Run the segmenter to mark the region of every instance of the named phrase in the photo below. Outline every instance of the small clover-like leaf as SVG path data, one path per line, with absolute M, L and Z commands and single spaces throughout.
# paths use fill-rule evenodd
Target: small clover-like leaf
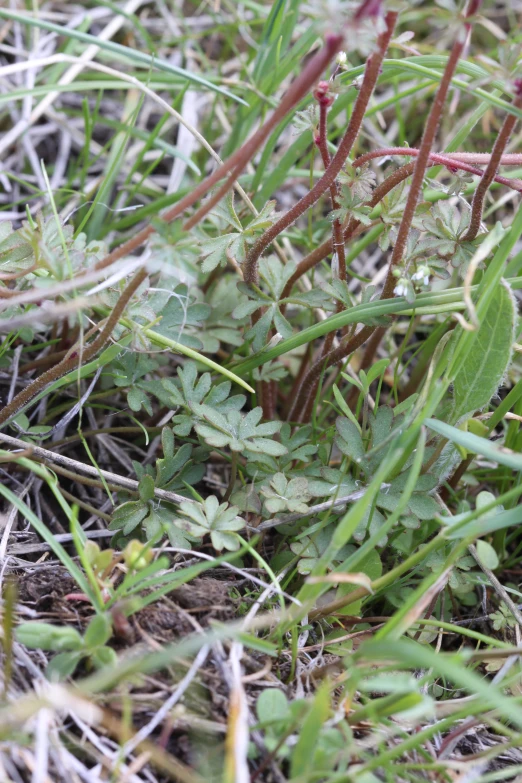
M 283 473 L 279 472 L 273 476 L 269 486 L 264 486 L 260 490 L 265 499 L 264 504 L 265 509 L 271 514 L 276 514 L 285 511 L 301 513 L 306 513 L 311 494 L 308 491 L 308 480 L 303 477 L 293 478 L 288 480 Z
M 195 426 L 196 431 L 208 445 L 220 448 L 229 447 L 232 451 L 261 453 L 276 457 L 286 453 L 286 447 L 271 438 L 281 429 L 281 422 L 269 422 L 259 423 L 262 416 L 262 409 L 258 407 L 246 414 L 233 410 L 223 414 L 206 404 L 194 404 L 192 407 L 199 420 Z
M 182 368 L 178 368 L 178 381 L 167 379 L 162 380 L 162 386 L 170 405 L 181 408 L 183 412 L 178 413 L 172 418 L 174 434 L 184 437 L 189 435 L 195 420 L 193 404 L 205 403 L 218 412 L 238 411 L 245 405 L 246 397 L 242 394 L 230 396 L 231 382 L 225 381 L 213 386 L 210 373 L 204 373 L 198 378 L 197 368 L 194 362 L 187 362 Z
M 218 499 L 214 496 L 209 496 L 202 504 L 198 504 L 185 502 L 180 504 L 180 514 L 173 519 L 173 525 L 182 531 L 196 538 L 200 538 L 209 533 L 214 548 L 219 551 L 226 549 L 234 551 L 239 548 L 239 541 L 235 533 L 245 527 L 245 522 L 238 514 L 239 509 L 235 506 L 231 506 L 226 502 L 220 504 Z

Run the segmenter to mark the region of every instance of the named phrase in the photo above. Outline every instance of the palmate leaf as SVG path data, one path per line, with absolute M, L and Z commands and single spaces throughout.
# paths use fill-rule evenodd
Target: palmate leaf
M 335 441 L 341 452 L 352 459 L 369 481 L 383 459 L 383 452 L 378 446 L 388 443 L 392 432 L 401 427 L 403 418 L 401 415 L 394 417 L 392 409 L 386 406 L 382 406 L 369 416 L 371 439 L 365 443 L 359 429 L 354 422 L 344 417 L 338 417 L 336 423 L 337 435 Z M 433 519 L 440 511 L 437 501 L 428 493 L 436 487 L 438 482 L 436 476 L 429 474 L 422 474 L 418 479 L 401 521 L 405 527 L 414 528 L 420 527 L 422 521 Z M 391 481 L 389 487 L 384 491 L 379 492 L 376 501 L 377 508 L 381 511 L 393 512 L 400 503 L 403 490 L 408 478 L 409 463 L 407 463 L 403 472 Z M 366 516 L 361 522 L 357 531 L 357 537 L 360 541 L 369 523 L 371 532 L 375 532 L 385 520 L 378 511 L 374 517 Z M 366 455 L 371 450 L 373 454 Z
M 223 414 L 207 404 L 193 404 L 192 408 L 199 420 L 195 425 L 196 432 L 208 445 L 220 448 L 229 447 L 232 451 L 239 452 L 247 451 L 266 454 L 276 457 L 286 453 L 286 447 L 272 438 L 281 428 L 281 422 L 271 422 L 259 423 L 262 417 L 262 408 L 258 407 L 246 414 L 233 410 Z
M 0 224 L 0 272 L 9 274 L 21 273 L 34 267 L 42 268 L 51 273 L 49 278 L 43 277 L 38 279 L 38 284 L 44 287 L 57 279 L 62 279 L 69 276 L 71 269 L 76 270 L 90 266 L 105 255 L 107 251 L 105 244 L 99 241 L 86 242 L 86 236 L 82 232 L 75 237 L 72 225 L 65 224 L 52 216 L 44 218 L 40 212 L 32 221 L 23 221 L 21 227 L 14 232 L 9 222 Z
M 269 293 L 265 293 L 259 289 L 240 282 L 237 286 L 240 291 L 246 295 L 248 299 L 241 301 L 232 313 L 233 318 L 242 319 L 251 315 L 259 309 L 263 309 L 261 316 L 245 334 L 245 339 L 253 341 L 253 350 L 258 351 L 266 345 L 269 332 L 272 326 L 284 338 L 290 337 L 293 331 L 292 326 L 282 313 L 280 307 L 280 300 L 286 284 L 290 279 L 297 265 L 293 262 L 283 265 L 277 257 L 271 256 L 260 261 L 260 277 L 263 283 L 268 287 Z
M 147 389 L 158 396 L 163 403 L 182 410 L 173 417 L 173 432 L 182 437 L 188 436 L 193 426 L 195 419 L 193 405 L 203 403 L 222 413 L 232 410 L 239 411 L 244 405 L 247 399 L 243 394 L 230 396 L 231 384 L 228 380 L 213 386 L 210 373 L 204 373 L 198 378 L 197 366 L 192 362 L 186 362 L 184 366 L 177 369 L 178 381 L 167 379 L 161 380 L 161 389 L 158 393 L 155 382 L 151 382 L 155 385 L 141 384 Z
M 433 241 L 432 248 L 436 255 L 444 259 L 449 260 L 454 268 L 458 268 L 462 277 L 464 276 L 468 265 L 483 237 L 479 236 L 471 242 L 463 242 L 462 240 L 468 229 L 470 218 L 470 211 L 465 209 L 461 211 L 449 201 L 440 201 L 435 204 L 422 222 L 422 228 L 429 233 L 428 239 Z
M 209 317 L 212 311 L 208 304 L 196 302 L 189 295 L 187 286 L 182 284 L 176 287 L 165 305 L 158 314 L 161 318 L 160 323 L 154 327 L 157 333 L 195 350 L 201 350 L 204 346 L 200 339 L 196 336 L 202 325 Z
M 291 466 L 295 462 L 310 463 L 311 457 L 317 453 L 318 446 L 310 442 L 313 434 L 313 428 L 309 425 L 302 426 L 292 434 L 292 427 L 287 423 L 283 423 L 280 432 L 280 442 L 286 448 L 286 452 L 276 457 L 259 453 L 253 454 L 246 466 L 246 473 L 256 479 L 270 477 L 279 472 L 286 473 L 288 469 L 294 471 L 298 469 Z
M 308 490 L 308 480 L 303 477 L 298 477 L 288 480 L 283 473 L 279 472 L 272 477 L 269 486 L 262 487 L 260 491 L 265 498 L 264 507 L 269 514 L 277 514 L 281 512 L 292 512 L 305 513 L 307 509 L 308 503 L 312 496 Z
M 225 267 L 230 257 L 240 264 L 243 262 L 248 250 L 248 246 L 254 242 L 257 236 L 269 227 L 275 220 L 275 201 L 268 201 L 259 214 L 255 216 L 243 227 L 235 211 L 233 203 L 233 194 L 231 193 L 224 202 L 217 207 L 213 213 L 223 219 L 236 230 L 218 236 L 201 240 L 200 245 L 201 254 L 204 259 L 201 270 L 206 273 L 210 272 L 220 265 Z
M 234 551 L 239 549 L 240 543 L 235 533 L 244 528 L 245 522 L 238 514 L 239 508 L 230 505 L 226 502 L 220 504 L 218 499 L 214 496 L 209 496 L 202 504 L 188 503 L 180 503 L 180 514 L 173 519 L 173 525 L 180 530 L 196 538 L 200 538 L 210 533 L 212 544 L 216 550 L 228 549 Z

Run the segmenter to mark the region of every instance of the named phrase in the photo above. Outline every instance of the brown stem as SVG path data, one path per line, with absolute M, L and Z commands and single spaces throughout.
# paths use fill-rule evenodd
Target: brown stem
M 464 49 L 470 25 L 465 23 L 465 37 L 461 32 L 451 51 L 428 117 L 422 139 L 414 165 L 411 184 L 390 262 L 381 300 L 392 298 L 395 284 L 393 271 L 402 259 L 413 219 L 421 191 L 426 170 L 429 164 L 431 149 L 439 124 L 444 105 L 454 72 Z M 375 327 L 365 326 L 351 340 L 344 342 L 314 365 L 303 382 L 294 407 L 301 406 L 308 414 L 310 410 L 313 392 L 317 381 L 324 367 L 329 367 L 342 361 L 367 340 L 375 332 Z M 468 14 L 473 1 L 468 6 Z
M 258 260 L 262 253 L 274 240 L 279 234 L 291 225 L 308 209 L 332 186 L 347 158 L 359 133 L 362 122 L 380 72 L 381 66 L 393 32 L 398 14 L 390 11 L 386 16 L 386 31 L 379 36 L 378 45 L 378 50 L 369 57 L 366 66 L 364 78 L 348 126 L 335 155 L 323 176 L 307 194 L 261 236 L 248 253 L 244 266 L 244 280 L 250 284 L 258 284 Z
M 261 128 L 226 161 L 222 164 L 208 177 L 160 217 L 165 222 L 170 222 L 180 215 L 199 199 L 207 194 L 211 188 L 223 179 L 228 174 L 232 174 L 219 192 L 219 199 L 232 187 L 235 180 L 275 127 L 311 89 L 343 44 L 343 35 L 330 33 L 325 38 L 325 45 L 310 60 L 288 89 L 277 108 Z M 150 224 L 95 264 L 94 269 L 103 269 L 139 248 L 156 230 Z M 196 212 L 198 221 L 216 204 L 215 195 Z M 16 296 L 19 292 L 0 287 L 0 298 L 9 298 Z M 193 226 L 195 215 L 187 222 L 189 227 Z
M 75 369 L 79 362 L 88 362 L 105 346 L 127 305 L 135 292 L 146 278 L 148 273 L 144 270 L 140 270 L 125 288 L 106 321 L 98 337 L 89 345 L 83 347 L 79 341 L 60 362 L 44 372 L 16 395 L 10 403 L 4 406 L 0 412 L 0 426 L 9 420 L 34 397 L 47 386 Z
M 470 30 L 470 25 L 467 21 L 454 44 L 447 62 L 428 117 L 418 152 L 414 164 L 412 179 L 391 259 L 381 299 L 391 299 L 395 285 L 393 270 L 402 259 L 420 195 L 424 178 L 430 159 L 431 149 L 438 127 L 452 78 L 461 56 Z M 372 326 L 364 326 L 353 338 L 332 351 L 329 355 L 313 366 L 305 379 L 297 396 L 295 405 L 304 408 L 306 412 L 310 411 L 313 390 L 324 366 L 329 367 L 342 361 L 367 340 L 376 329 Z M 466 20 L 477 6 L 477 0 L 470 0 L 465 16 Z
M 430 153 L 429 165 L 446 165 L 451 171 L 458 169 L 482 177 L 483 171 L 470 164 L 475 163 L 479 164 L 488 162 L 491 158 L 490 154 L 459 153 L 446 154 Z M 332 252 L 333 244 L 329 238 L 301 260 L 282 293 L 282 298 L 288 297 L 292 287 L 298 279 L 325 258 Z M 414 163 L 410 162 L 393 173 L 376 188 L 367 206 L 374 208 L 388 192 L 413 173 Z M 392 155 L 416 156 L 419 151 L 415 148 L 384 148 L 363 155 L 354 160 L 352 166 L 357 167 L 374 158 Z M 367 230 L 365 226 L 361 226 L 360 221 L 350 221 L 344 228 L 344 242 L 352 238 L 359 229 Z M 522 192 L 522 181 L 495 175 L 494 181 L 507 186 L 518 192 Z M 522 165 L 522 155 L 502 155 L 500 165 Z
M 325 258 L 333 250 L 333 240 L 329 238 L 301 260 L 292 276 L 285 287 L 282 294 L 282 298 L 289 297 L 292 287 L 298 279 Z M 412 161 L 394 172 L 382 183 L 375 189 L 371 199 L 368 204 L 369 208 L 374 208 L 389 192 L 401 182 L 409 177 L 413 170 L 414 164 Z M 360 221 L 351 218 L 345 226 L 343 232 L 344 241 L 346 241 L 354 236 L 358 228 L 366 229 L 366 226 L 361 226 Z
M 296 397 L 294 405 L 289 415 L 289 419 L 292 419 L 295 410 L 303 409 L 304 413 L 302 420 L 305 422 L 309 420 L 310 408 L 310 404 L 313 399 L 312 393 L 324 367 L 329 367 L 334 365 L 345 359 L 359 347 L 373 334 L 375 327 L 369 326 L 365 326 L 355 335 L 350 340 L 344 341 L 326 357 L 323 357 L 314 364 L 305 378 Z
M 473 197 L 469 228 L 462 240 L 463 241 L 473 241 L 476 237 L 480 229 L 484 202 L 487 191 L 497 173 L 503 153 L 508 143 L 516 123 L 517 119 L 514 115 L 509 114 L 506 117 L 495 141 L 489 162 L 480 181 Z M 517 108 L 522 108 L 522 94 L 515 98 L 513 105 Z
M 430 152 L 430 158 L 437 156 L 441 159 L 438 162 L 444 165 L 453 166 L 458 163 L 463 163 L 478 166 L 487 165 L 491 159 L 492 152 Z M 357 167 L 361 166 L 376 158 L 386 158 L 394 156 L 415 157 L 420 153 L 417 147 L 381 147 L 381 148 L 367 152 L 355 159 L 351 166 Z M 501 155 L 499 162 L 500 166 L 522 166 L 522 155 L 519 153 L 512 152 L 505 155 Z
M 325 37 L 325 46 L 314 55 L 291 85 L 272 115 L 256 133 L 208 177 L 177 203 L 162 215 L 162 221 L 170 222 L 190 207 L 228 174 L 232 172 L 235 180 L 274 128 L 307 93 L 323 72 L 327 65 L 339 50 L 343 42 L 343 35 L 330 34 Z M 156 229 L 149 225 L 125 243 L 114 250 L 96 265 L 97 269 L 104 268 L 132 252 L 142 245 Z M 200 220 L 214 205 L 212 198 L 198 213 Z M 220 197 L 233 185 L 232 175 L 227 181 L 226 188 L 221 188 Z
M 383 299 L 391 298 L 395 286 L 394 269 L 402 260 L 415 212 L 419 199 L 425 174 L 428 164 L 432 145 L 437 131 L 452 78 L 464 49 L 469 25 L 465 25 L 466 36 L 462 35 L 464 31 L 459 31 L 459 37 L 453 46 L 438 88 L 428 117 L 416 160 L 406 203 L 391 258 L 382 296 Z
M 334 253 L 333 258 L 337 257 L 337 275 L 340 280 L 346 280 L 347 277 L 344 232 L 340 221 L 337 217 L 333 222 L 332 227 L 332 249 Z M 320 103 L 320 111 L 319 134 L 316 142 L 319 149 L 326 170 L 330 163 L 330 157 L 327 145 L 327 122 L 328 104 L 324 103 Z M 323 357 L 329 353 L 332 347 L 335 332 L 327 333 L 320 355 Z M 330 189 L 332 205 L 332 209 L 335 210 L 339 208 L 338 198 L 339 190 L 337 180 L 335 180 Z M 338 301 L 336 307 L 336 313 L 342 312 L 343 308 L 342 302 Z M 317 388 L 317 383 L 311 395 L 314 396 Z
M 270 421 L 274 419 L 275 413 L 275 391 L 273 382 L 269 381 L 260 381 L 257 385 L 257 394 L 259 403 L 263 410 L 263 419 Z
M 334 219 L 332 226 L 332 249 L 337 256 L 338 264 L 338 275 L 340 279 L 345 280 L 347 275 L 346 272 L 346 263 L 344 237 L 342 225 L 339 219 Z M 329 104 L 324 101 L 319 104 L 320 111 L 319 134 L 316 140 L 317 147 L 319 149 L 325 170 L 329 167 L 331 160 L 327 144 L 327 120 Z M 337 180 L 334 180 L 330 188 L 330 193 L 332 205 L 332 209 L 335 210 L 339 208 L 338 198 L 339 190 Z
M 451 170 L 458 169 L 474 174 L 483 175 L 483 171 L 475 166 L 491 163 L 492 153 L 439 153 L 431 151 L 429 157 L 431 162 L 443 165 Z M 420 149 L 413 147 L 386 147 L 371 151 L 362 155 L 355 159 L 352 165 L 357 168 L 371 160 L 382 157 L 398 156 L 417 157 Z M 500 157 L 497 165 L 522 165 L 522 154 L 507 154 Z M 495 181 L 509 186 L 518 191 L 522 189 L 521 181 L 502 177 L 495 177 Z

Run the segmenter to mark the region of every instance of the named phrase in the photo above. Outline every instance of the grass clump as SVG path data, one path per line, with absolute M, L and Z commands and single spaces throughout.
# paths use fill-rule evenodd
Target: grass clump
M 77 8 L 0 9 L 1 129 L 0 255 L 2 532 L 2 682 L 0 763 L 6 780 L 268 781 L 513 780 L 522 769 L 520 686 L 521 369 L 518 306 L 522 282 L 519 127 L 522 116 L 522 76 L 515 5 L 374 2 L 213 4 L 93 3 Z

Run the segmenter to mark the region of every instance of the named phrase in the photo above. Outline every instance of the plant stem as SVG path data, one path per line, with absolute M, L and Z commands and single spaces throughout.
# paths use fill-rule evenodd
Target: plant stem
M 14 416 L 34 397 L 47 386 L 75 369 L 82 362 L 88 362 L 105 346 L 128 303 L 136 291 L 146 278 L 148 273 L 141 269 L 127 285 L 107 319 L 97 338 L 89 345 L 83 346 L 81 342 L 77 342 L 60 362 L 44 372 L 21 391 L 6 405 L 0 411 L 0 426 Z
M 393 295 L 395 280 L 393 273 L 394 269 L 402 260 L 408 237 L 420 195 L 426 170 L 429 164 L 431 149 L 440 121 L 452 78 L 464 49 L 470 29 L 469 22 L 466 22 L 452 48 L 428 117 L 419 149 L 414 164 L 410 188 L 390 261 L 381 299 L 390 299 Z M 373 334 L 375 327 L 366 325 L 351 340 L 344 342 L 313 366 L 304 381 L 296 400 L 295 408 L 303 410 L 303 421 L 307 421 L 310 415 L 315 385 L 324 367 L 329 367 L 343 360 L 359 347 Z M 471 0 L 467 14 L 476 3 Z
M 469 228 L 462 241 L 473 241 L 476 237 L 480 229 L 484 202 L 486 194 L 494 178 L 496 177 L 503 153 L 508 143 L 516 123 L 517 119 L 514 115 L 508 114 L 496 138 L 490 158 L 481 180 L 476 190 L 473 198 Z M 522 93 L 515 98 L 513 103 L 516 108 L 522 108 Z
M 479 164 L 488 163 L 491 158 L 491 154 L 457 153 L 445 154 L 437 153 L 430 153 L 429 160 L 429 166 L 444 165 L 452 171 L 461 170 L 482 177 L 484 172 L 471 163 Z M 292 287 L 299 278 L 327 257 L 333 248 L 333 241 L 329 238 L 301 260 L 283 292 L 282 298 L 289 297 Z M 413 173 L 414 163 L 411 162 L 397 170 L 384 180 L 375 190 L 367 206 L 373 208 L 395 187 Z M 363 155 L 355 159 L 352 165 L 358 167 L 375 158 L 393 155 L 409 156 L 414 157 L 419 153 L 417 148 L 383 148 Z M 522 192 L 522 181 L 503 177 L 498 175 L 494 175 L 494 181 L 507 186 L 518 192 Z M 344 242 L 352 238 L 359 227 L 364 228 L 359 221 L 353 220 L 345 224 L 343 228 Z M 522 154 L 503 155 L 499 165 L 522 165 Z
M 325 38 L 325 43 L 322 49 L 314 55 L 291 85 L 272 115 L 256 133 L 208 177 L 183 198 L 161 216 L 164 222 L 170 222 L 179 216 L 199 199 L 206 195 L 212 187 L 222 180 L 227 174 L 231 175 L 219 193 L 221 199 L 232 186 L 234 181 L 275 127 L 307 93 L 342 46 L 344 36 L 336 34 L 328 34 Z M 153 226 L 149 225 L 109 254 L 96 265 L 97 269 L 104 268 L 134 251 L 144 243 L 155 231 Z M 215 199 L 210 199 L 197 213 L 199 221 L 215 205 Z M 188 225 L 194 225 L 193 218 Z
M 276 238 L 279 234 L 290 226 L 308 209 L 332 186 L 347 158 L 359 133 L 365 113 L 379 75 L 382 63 L 390 41 L 396 22 L 398 14 L 390 11 L 386 16 L 386 31 L 379 36 L 378 49 L 368 58 L 363 81 L 348 126 L 335 155 L 323 176 L 307 194 L 261 236 L 249 251 L 244 264 L 244 280 L 250 284 L 258 284 L 258 260 L 262 253 Z
M 225 493 L 223 497 L 223 501 L 226 502 L 229 500 L 234 488 L 235 483 L 237 475 L 238 454 L 236 451 L 232 451 L 231 457 L 230 474 L 228 485 Z
M 394 268 L 402 261 L 408 237 L 422 188 L 424 178 L 430 156 L 431 149 L 440 121 L 452 78 L 464 49 L 469 28 L 467 23 L 459 32 L 458 37 L 453 46 L 431 108 L 416 158 L 410 187 L 404 211 L 399 227 L 396 241 L 393 250 L 381 299 L 392 298 L 395 282 L 393 272 Z

